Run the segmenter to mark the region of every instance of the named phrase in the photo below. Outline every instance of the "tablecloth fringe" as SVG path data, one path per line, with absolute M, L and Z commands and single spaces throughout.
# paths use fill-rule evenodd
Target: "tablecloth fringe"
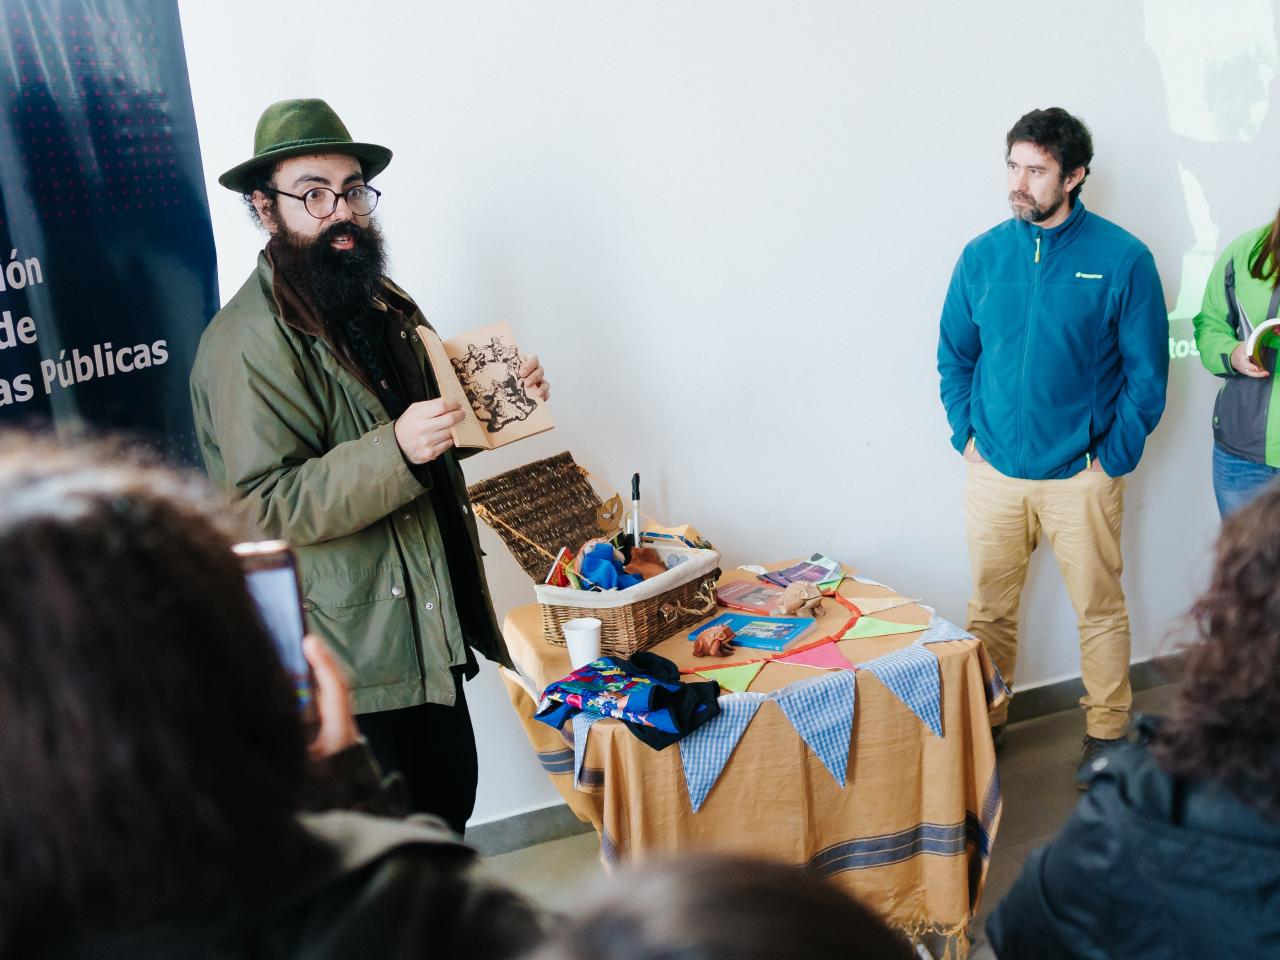
M 892 926 L 901 931 L 914 943 L 923 942 L 927 936 L 938 937 L 944 941 L 944 953 L 936 960 L 967 960 L 970 950 L 968 931 L 969 921 L 949 926 L 926 920 L 920 920 L 904 924 L 896 923 Z

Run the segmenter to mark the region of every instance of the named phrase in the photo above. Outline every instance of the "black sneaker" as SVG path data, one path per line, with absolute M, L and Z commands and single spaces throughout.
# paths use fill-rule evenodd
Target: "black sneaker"
M 1088 735 L 1083 738 L 1081 757 L 1076 776 L 1078 788 L 1082 791 L 1086 791 L 1093 775 L 1104 768 L 1107 764 L 1106 753 L 1124 741 L 1125 737 L 1109 738 L 1098 738 Z
M 1002 749 L 1006 732 L 1007 724 L 1002 723 L 991 727 L 991 733 L 995 751 L 998 755 Z

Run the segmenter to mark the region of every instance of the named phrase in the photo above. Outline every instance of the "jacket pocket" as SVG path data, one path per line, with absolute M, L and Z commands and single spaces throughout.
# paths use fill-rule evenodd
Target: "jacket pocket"
M 331 643 L 353 670 L 352 688 L 376 686 L 401 682 L 421 676 L 403 571 L 397 566 L 383 564 L 369 568 L 343 571 L 340 575 L 316 576 L 306 585 L 304 606 L 309 628 Z
M 1265 462 L 1266 426 L 1272 383 L 1271 378 L 1232 377 L 1226 380 L 1219 392 L 1214 404 L 1213 429 L 1215 442 L 1228 452 L 1255 462 Z

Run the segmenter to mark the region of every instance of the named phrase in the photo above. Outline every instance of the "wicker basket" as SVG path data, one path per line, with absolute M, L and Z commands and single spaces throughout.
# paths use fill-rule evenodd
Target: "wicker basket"
M 714 588 L 719 576 L 719 554 L 712 550 L 657 548 L 664 559 L 675 554 L 682 562 L 647 581 L 623 591 L 593 592 L 545 586 L 543 581 L 561 547 L 576 550 L 589 539 L 602 535 L 596 519 L 603 504 L 593 489 L 586 474 L 567 451 L 473 484 L 468 490 L 477 516 L 493 528 L 535 584 L 542 609 L 543 636 L 551 644 L 564 646 L 562 626 L 570 618 L 592 616 L 602 620 L 601 653 L 626 657 L 652 646 L 712 613 L 715 607 Z

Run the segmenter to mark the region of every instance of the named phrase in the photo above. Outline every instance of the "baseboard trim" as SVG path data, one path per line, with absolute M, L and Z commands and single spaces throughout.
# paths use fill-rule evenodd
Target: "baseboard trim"
M 1083 683 L 1079 677 L 1017 691 L 1009 707 L 1008 722 L 1015 723 L 1078 708 L 1079 699 L 1085 694 Z M 1133 663 L 1130 668 L 1130 683 L 1135 692 L 1174 682 L 1181 678 L 1184 660 L 1179 654 Z
M 485 857 L 515 851 L 526 847 L 593 831 L 591 824 L 580 821 L 567 805 L 560 803 L 468 827 L 465 836 L 466 842 Z
M 557 804 L 468 827 L 465 840 L 483 855 L 490 856 L 514 851 L 538 844 L 590 832 L 593 828 L 577 818 L 565 804 Z M 1009 709 L 1009 722 L 1014 723 L 1078 708 L 1078 700 L 1084 693 L 1083 683 L 1078 677 L 1018 691 Z M 1182 658 L 1176 655 L 1134 663 L 1129 671 L 1134 692 L 1178 681 L 1182 674 Z

